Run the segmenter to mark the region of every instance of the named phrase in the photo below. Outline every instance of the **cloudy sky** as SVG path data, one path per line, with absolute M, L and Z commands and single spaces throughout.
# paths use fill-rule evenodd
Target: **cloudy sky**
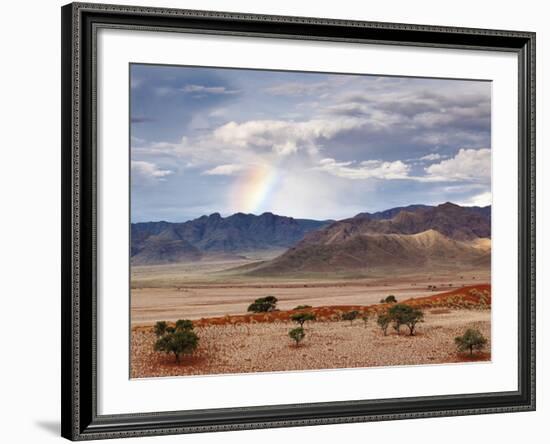
M 491 82 L 272 71 L 183 67 L 133 64 L 130 71 L 131 101 L 131 143 L 132 221 L 182 221 L 217 212 L 224 216 L 239 212 L 259 214 L 266 211 L 299 218 L 340 219 L 366 211 L 375 211 L 408 204 L 435 204 L 450 201 L 465 205 L 488 205 L 491 199 Z

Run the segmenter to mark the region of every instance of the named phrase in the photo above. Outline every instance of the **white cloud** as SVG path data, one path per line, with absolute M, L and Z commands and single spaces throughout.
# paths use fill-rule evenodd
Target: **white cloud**
M 342 118 L 329 120 L 317 119 L 300 122 L 277 120 L 261 120 L 249 121 L 242 123 L 230 122 L 216 129 L 213 136 L 216 141 L 223 144 L 227 144 L 243 148 L 252 147 L 265 148 L 283 156 L 297 152 L 300 148 L 304 148 L 311 152 L 311 148 L 316 146 L 321 139 L 329 139 L 341 132 L 361 127 L 366 124 L 366 120 L 353 118 Z
M 460 149 L 455 157 L 440 162 L 424 168 L 426 176 L 410 175 L 411 165 L 400 160 L 392 161 L 369 160 L 358 163 L 353 161 L 339 162 L 331 158 L 322 159 L 315 169 L 327 172 L 336 176 L 351 179 L 384 179 L 388 180 L 399 179 L 406 179 L 421 182 L 457 182 L 455 181 L 486 183 L 490 181 L 491 173 L 491 151 L 487 148 L 479 149 Z M 438 154 L 431 154 L 420 158 L 427 160 L 435 160 L 443 157 Z
M 241 171 L 245 168 L 243 165 L 235 164 L 223 164 L 225 165 L 220 165 L 208 170 L 203 172 L 202 174 L 207 175 L 226 175 L 230 176 Z
M 491 151 L 489 148 L 473 149 L 466 149 L 462 148 L 458 152 L 455 157 L 441 161 L 441 163 L 433 164 L 425 168 L 427 174 L 426 179 L 433 181 L 457 181 L 461 180 L 472 181 L 480 181 L 485 182 L 490 180 L 491 174 Z
M 467 206 L 478 206 L 482 207 L 487 206 L 492 204 L 492 192 L 488 191 L 473 196 L 465 201 L 459 203 L 460 205 Z
M 391 162 L 386 162 L 375 160 L 364 161 L 358 164 L 350 161 L 346 162 L 338 162 L 334 159 L 330 158 L 325 158 L 320 161 L 320 165 L 314 169 L 320 170 L 339 177 L 350 179 L 406 179 L 410 178 L 408 175 L 410 167 L 400 160 Z
M 173 171 L 161 169 L 157 167 L 154 163 L 143 161 L 132 160 L 131 165 L 132 181 L 135 183 L 141 183 L 148 182 L 161 181 L 165 180 L 165 177 L 173 174 Z
M 441 159 L 442 157 L 440 154 L 436 153 L 433 153 L 426 155 L 419 158 L 419 160 L 429 161 L 433 161 Z
M 201 168 L 204 175 L 206 170 L 217 174 L 225 169 L 216 170 L 216 167 L 236 163 L 243 165 L 292 163 L 301 159 L 308 162 L 304 167 L 311 167 L 311 160 L 316 164 L 325 144 L 337 135 L 360 128 L 366 125 L 373 125 L 368 119 L 343 118 L 317 119 L 305 121 L 279 120 L 253 120 L 240 123 L 232 121 L 218 127 L 211 131 L 200 133 L 191 137 L 182 137 L 179 142 L 157 142 L 132 147 L 132 153 L 140 160 L 156 161 L 162 160 L 163 165 L 171 165 L 188 168 Z
M 227 89 L 226 87 L 220 86 L 206 86 L 190 84 L 183 87 L 179 90 L 185 93 L 213 94 L 224 95 L 238 94 L 241 91 Z
M 249 164 L 261 161 L 258 155 L 252 151 L 226 144 L 222 144 L 218 141 L 214 140 L 210 134 L 206 134 L 199 137 L 187 138 L 189 137 L 182 137 L 179 142 L 157 142 L 142 146 L 133 147 L 132 151 L 135 156 L 147 159 L 162 159 L 164 163 L 176 165 L 179 167 L 191 168 L 192 167 L 213 168 L 218 165 L 234 163 L 237 158 L 240 164 Z

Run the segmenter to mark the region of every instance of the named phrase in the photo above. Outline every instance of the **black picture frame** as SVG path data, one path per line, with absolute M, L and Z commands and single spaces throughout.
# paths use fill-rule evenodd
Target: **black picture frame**
M 535 410 L 535 33 L 525 32 L 295 17 L 274 16 L 80 3 L 73 3 L 62 7 L 62 80 L 62 434 L 66 439 L 81 440 L 261 428 L 311 425 L 524 411 Z M 362 43 L 369 43 L 512 52 L 517 55 L 519 70 L 519 134 L 518 145 L 519 167 L 519 226 L 518 239 L 519 250 L 518 391 L 335 402 L 111 415 L 97 415 L 96 344 L 96 140 L 95 46 L 96 32 L 100 27 L 222 34 Z

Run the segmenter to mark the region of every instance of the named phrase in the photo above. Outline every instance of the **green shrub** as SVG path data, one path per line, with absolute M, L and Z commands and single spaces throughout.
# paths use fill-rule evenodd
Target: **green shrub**
M 400 334 L 400 329 L 401 325 L 406 325 L 409 329 L 410 335 L 413 336 L 415 332 L 415 328 L 418 322 L 423 322 L 424 314 L 421 310 L 406 304 L 397 304 L 388 309 L 388 314 L 395 330 Z
M 185 330 L 175 331 L 171 333 L 166 333 L 159 338 L 154 345 L 154 349 L 168 354 L 173 353 L 175 357 L 176 362 L 179 362 L 180 356 L 182 354 L 191 354 L 197 347 L 199 338 L 193 331 Z
M 364 326 L 366 329 L 368 322 L 369 318 L 369 314 L 370 313 L 366 312 L 362 314 L 361 319 L 363 320 Z
M 397 299 L 396 298 L 394 295 L 388 295 L 384 300 L 385 303 L 397 303 Z
M 469 350 L 471 356 L 474 350 L 480 350 L 484 348 L 487 343 L 487 340 L 478 329 L 470 329 L 465 330 L 467 331 L 464 334 L 455 338 L 455 343 L 459 351 L 463 352 L 463 351 Z
M 350 321 L 350 325 L 352 325 L 354 320 L 358 317 L 359 312 L 356 310 L 351 310 L 353 311 L 349 311 L 342 314 L 342 320 L 349 321 Z
M 312 308 L 312 306 L 308 305 L 300 305 L 296 306 L 293 310 L 300 310 L 305 309 Z
M 298 327 L 291 330 L 290 330 L 288 334 L 291 339 L 295 341 L 297 347 L 298 347 L 300 342 L 304 339 L 305 335 L 305 331 L 302 327 Z
M 278 301 L 276 297 L 272 296 L 266 296 L 268 297 L 260 298 L 256 299 L 253 303 L 249 305 L 247 311 L 256 313 L 269 312 L 274 311 L 276 307 Z

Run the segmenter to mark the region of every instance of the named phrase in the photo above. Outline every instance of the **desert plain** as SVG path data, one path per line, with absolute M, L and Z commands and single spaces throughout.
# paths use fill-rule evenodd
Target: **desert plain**
M 131 378 L 321 369 L 430 364 L 490 360 L 491 315 L 490 306 L 490 270 L 487 266 L 474 269 L 447 269 L 414 271 L 378 270 L 372 273 L 346 275 L 331 273 L 262 278 L 244 277 L 235 270 L 259 260 L 269 260 L 272 252 L 246 257 L 177 264 L 133 266 L 131 300 Z M 177 364 L 172 356 L 154 351 L 155 335 L 152 328 L 158 320 L 174 322 L 179 319 L 193 320 L 200 344 L 193 354 L 184 356 Z M 409 336 L 404 329 L 399 334 L 390 327 L 385 336 L 376 322 L 376 316 L 389 307 L 379 301 L 389 295 L 394 295 L 397 300 L 422 309 L 425 315 L 414 336 Z M 478 329 L 489 341 L 483 351 L 471 356 L 466 353 L 458 353 L 453 340 L 468 328 Z M 288 331 L 297 326 L 290 318 L 298 305 L 309 305 L 318 319 L 304 324 L 306 336 L 298 346 L 289 338 Z M 247 314 L 247 308 L 254 300 L 266 296 L 275 296 L 278 300 L 276 312 L 263 314 Z M 354 322 L 342 321 L 340 316 L 351 309 L 369 315 L 366 324 L 359 316 Z

